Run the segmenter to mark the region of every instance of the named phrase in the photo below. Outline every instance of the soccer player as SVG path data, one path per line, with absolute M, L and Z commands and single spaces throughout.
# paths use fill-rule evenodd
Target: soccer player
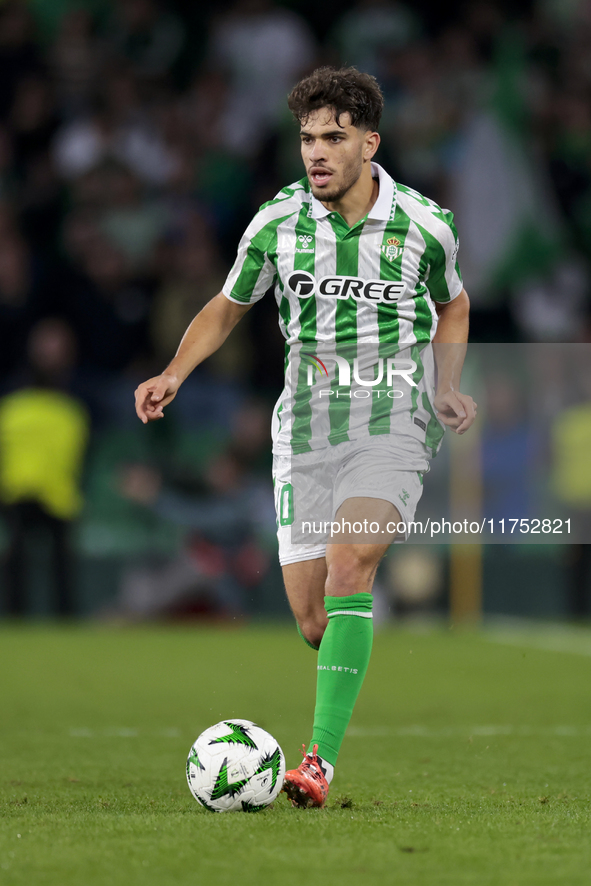
M 405 539 L 400 522 L 411 520 L 422 490 L 422 479 L 446 425 L 461 435 L 474 421 L 476 408 L 472 398 L 458 391 L 468 331 L 469 302 L 457 264 L 458 241 L 451 213 L 394 180 L 372 160 L 378 148 L 383 97 L 376 79 L 353 68 L 335 69 L 324 66 L 296 84 L 287 102 L 299 125 L 306 177 L 286 188 L 259 210 L 240 242 L 237 259 L 223 288 L 191 322 L 171 363 L 162 374 L 141 384 L 136 391 L 136 411 L 143 423 L 159 419 L 191 371 L 217 349 L 246 312 L 273 286 L 286 343 L 286 382 L 273 419 L 274 484 L 278 517 L 279 554 L 287 595 L 303 641 L 318 652 L 316 705 L 310 746 L 299 767 L 286 773 L 284 789 L 295 806 L 321 806 L 325 803 L 339 750 L 368 666 L 372 644 L 372 586 L 378 564 L 392 541 Z M 329 536 L 308 538 L 293 533 L 307 515 L 335 522 Z M 437 366 L 436 390 L 429 380 L 429 348 Z M 360 372 L 377 363 L 370 380 Z M 364 535 L 354 535 L 354 526 L 364 524 Z M 395 353 L 411 358 L 398 366 Z M 350 384 L 349 364 L 353 365 L 355 383 Z

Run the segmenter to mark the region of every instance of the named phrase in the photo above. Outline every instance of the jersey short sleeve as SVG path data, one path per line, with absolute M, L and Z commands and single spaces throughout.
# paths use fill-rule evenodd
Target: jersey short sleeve
M 459 240 L 452 213 L 444 210 L 442 214 L 443 218 L 437 237 L 439 248 L 435 251 L 426 285 L 433 300 L 440 303 L 445 303 L 453 300 L 461 293 L 463 286 L 458 260 Z
M 232 301 L 242 304 L 252 304 L 261 299 L 272 284 L 274 279 L 276 270 L 273 261 L 269 258 L 268 251 L 272 233 L 264 223 L 263 213 L 260 212 L 246 230 L 239 244 L 236 260 L 222 289 L 223 294 Z

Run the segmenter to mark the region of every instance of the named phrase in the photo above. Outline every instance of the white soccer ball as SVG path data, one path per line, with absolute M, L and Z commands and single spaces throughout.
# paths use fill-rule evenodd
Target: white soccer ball
M 186 770 L 189 787 L 196 800 L 207 809 L 214 812 L 245 811 L 249 812 L 261 810 L 273 802 L 281 791 L 285 773 L 285 761 L 281 747 L 271 735 L 251 721 L 238 719 L 228 719 L 207 729 L 197 738 L 189 753 Z

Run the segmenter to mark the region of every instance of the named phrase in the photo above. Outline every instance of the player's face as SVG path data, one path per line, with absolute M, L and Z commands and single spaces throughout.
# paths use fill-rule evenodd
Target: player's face
M 349 113 L 341 114 L 338 125 L 331 109 L 323 108 L 312 113 L 300 130 L 302 156 L 313 195 L 322 202 L 335 202 L 341 200 L 347 192 L 358 180 L 361 174 L 365 157 L 368 152 L 368 138 L 371 134 L 352 126 Z

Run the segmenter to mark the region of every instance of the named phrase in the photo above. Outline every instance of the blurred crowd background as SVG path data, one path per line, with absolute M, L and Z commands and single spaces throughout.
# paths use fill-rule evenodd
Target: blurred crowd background
M 408 4 L 378 0 L 275 3 L 271 0 L 207 3 L 149 0 L 4 0 L 0 5 L 0 496 L 2 508 L 2 612 L 14 615 L 52 613 L 127 618 L 192 615 L 233 618 L 286 612 L 276 551 L 270 468 L 270 410 L 282 387 L 283 347 L 273 298 L 266 298 L 245 318 L 221 350 L 194 373 L 162 422 L 143 428 L 134 415 L 132 394 L 137 383 L 163 369 L 192 317 L 221 287 L 242 232 L 258 207 L 286 184 L 302 177 L 297 131 L 284 101 L 297 78 L 321 64 L 352 64 L 377 76 L 387 98 L 378 159 L 394 177 L 454 211 L 461 238 L 460 261 L 473 306 L 473 342 L 591 342 L 591 2 L 584 0 L 456 3 L 435 8 L 425 1 Z M 585 552 L 578 548 L 525 554 L 522 574 L 516 555 L 491 549 L 484 608 L 511 613 L 586 614 L 588 578 Z M 409 554 L 404 568 L 384 570 L 384 612 L 445 608 L 447 582 L 444 550 L 433 568 Z M 495 597 L 500 576 L 523 574 L 545 583 L 548 591 L 521 603 L 518 591 Z M 568 386 L 563 405 L 586 404 L 589 393 Z M 590 418 L 584 415 L 574 437 L 591 442 Z M 576 572 L 580 612 L 566 590 Z

